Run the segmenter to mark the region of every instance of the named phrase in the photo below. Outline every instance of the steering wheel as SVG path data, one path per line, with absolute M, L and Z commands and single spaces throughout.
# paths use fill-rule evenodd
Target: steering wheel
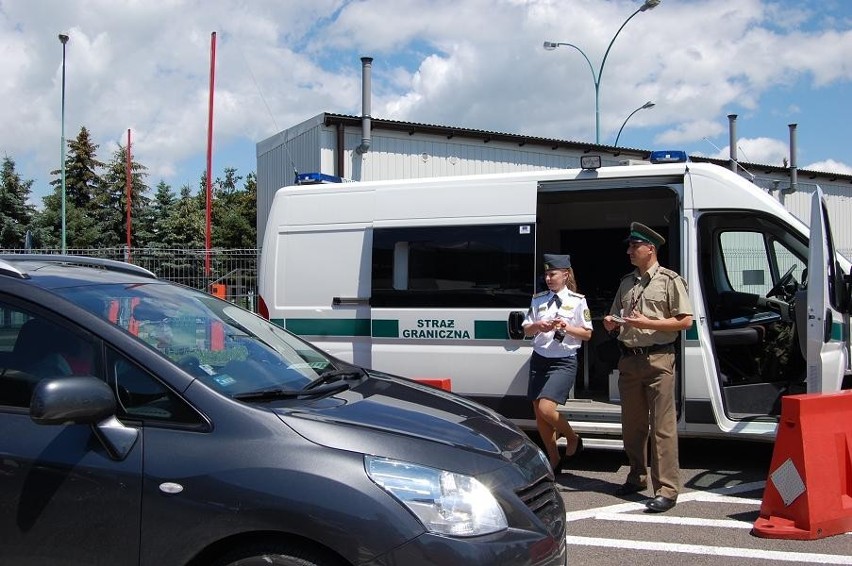
M 784 290 L 787 285 L 792 281 L 793 277 L 793 273 L 797 266 L 795 264 L 791 266 L 775 285 L 766 293 L 766 298 L 770 298 L 781 294 Z

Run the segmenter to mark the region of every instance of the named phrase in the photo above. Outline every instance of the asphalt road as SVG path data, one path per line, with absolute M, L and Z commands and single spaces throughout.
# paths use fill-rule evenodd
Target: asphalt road
M 852 564 L 852 534 L 842 534 L 811 541 L 761 538 L 751 534 L 753 523 L 758 517 L 772 456 L 773 445 L 734 441 L 680 440 L 681 479 L 683 490 L 674 509 L 662 514 L 647 513 L 643 504 L 651 492 L 623 497 L 613 495 L 614 489 L 625 481 L 628 470 L 623 452 L 586 449 L 558 478 L 566 505 L 569 563 L 584 566 L 626 564 L 633 566 L 654 566 L 678 564 L 728 566 L 783 564 Z

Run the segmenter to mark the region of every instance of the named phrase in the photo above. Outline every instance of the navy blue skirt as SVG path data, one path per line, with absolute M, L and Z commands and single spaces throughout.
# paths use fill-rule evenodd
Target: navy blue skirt
M 561 405 L 566 401 L 575 382 L 578 364 L 576 356 L 571 356 L 555 358 L 547 358 L 533 351 L 530 361 L 530 370 L 527 397 L 530 401 L 543 398 L 549 399 Z

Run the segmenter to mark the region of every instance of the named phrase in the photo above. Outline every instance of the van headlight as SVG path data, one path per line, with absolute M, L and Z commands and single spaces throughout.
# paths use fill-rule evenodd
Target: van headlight
M 435 533 L 460 537 L 484 535 L 506 529 L 507 521 L 501 506 L 489 490 L 475 478 L 469 476 L 410 463 L 365 455 L 365 467 L 369 478 L 407 507 L 423 524 L 427 530 Z

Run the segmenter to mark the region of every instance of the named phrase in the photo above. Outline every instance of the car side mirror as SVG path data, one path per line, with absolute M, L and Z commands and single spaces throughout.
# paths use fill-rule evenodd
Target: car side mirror
M 74 423 L 72 424 L 92 424 L 103 420 L 115 414 L 116 408 L 115 396 L 107 384 L 95 377 L 69 377 L 68 376 L 42 380 L 35 386 L 30 405 L 30 416 L 35 423 L 46 425 Z
M 91 426 L 92 431 L 112 459 L 122 461 L 130 452 L 140 434 L 136 428 L 125 426 L 116 417 L 116 399 L 112 389 L 104 382 L 94 377 L 66 377 L 42 379 L 35 387 L 30 405 L 30 417 L 35 423 L 43 425 L 86 424 Z

